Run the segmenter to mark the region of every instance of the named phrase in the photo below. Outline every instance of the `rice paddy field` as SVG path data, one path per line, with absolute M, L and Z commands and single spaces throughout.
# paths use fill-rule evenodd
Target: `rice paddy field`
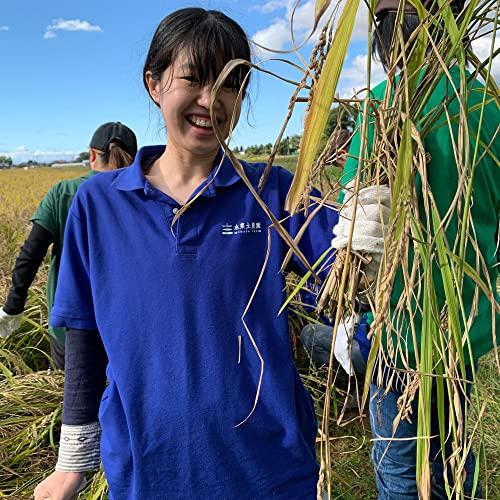
M 52 368 L 48 357 L 47 318 L 44 292 L 48 263 L 47 257 L 31 289 L 22 326 L 10 339 L 0 341 L 0 497 L 12 499 L 30 497 L 36 484 L 54 469 L 56 458 L 62 399 L 63 374 Z M 4 302 L 10 283 L 10 272 L 20 247 L 30 228 L 29 218 L 48 189 L 59 180 L 83 175 L 84 169 L 37 168 L 28 170 L 14 169 L 0 171 L 0 303 Z M 333 499 L 372 499 L 377 497 L 369 454 L 370 436 L 366 414 L 351 410 L 344 415 L 339 424 L 332 419 L 330 437 L 332 441 L 331 460 L 333 471 Z M 479 375 L 480 394 L 487 407 L 482 418 L 483 434 L 482 443 L 485 449 L 486 462 L 481 465 L 481 475 L 489 499 L 500 498 L 500 383 L 494 358 L 492 353 L 481 360 Z M 298 367 L 305 383 L 317 402 L 318 419 L 322 414 L 322 405 L 326 384 L 326 372 L 313 368 L 299 343 L 292 338 Z M 106 486 L 102 473 L 97 473 L 79 499 L 97 500 L 106 498 Z M 341 417 L 341 399 L 333 397 L 333 414 Z M 295 158 L 275 161 L 293 169 Z M 296 334 L 301 326 L 301 320 L 294 318 L 291 330 Z

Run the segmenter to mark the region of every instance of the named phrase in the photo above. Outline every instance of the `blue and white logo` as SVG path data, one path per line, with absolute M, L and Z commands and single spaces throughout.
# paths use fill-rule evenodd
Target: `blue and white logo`
M 230 223 L 226 223 L 222 225 L 222 235 L 237 235 L 241 234 L 262 233 L 262 222 L 239 222 L 234 224 Z

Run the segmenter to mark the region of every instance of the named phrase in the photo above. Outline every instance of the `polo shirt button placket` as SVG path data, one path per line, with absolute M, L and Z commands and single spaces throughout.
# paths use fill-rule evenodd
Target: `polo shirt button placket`
M 197 255 L 197 239 L 198 228 L 193 226 L 194 221 L 192 211 L 196 209 L 192 206 L 191 210 L 188 210 L 185 215 L 178 219 L 175 225 L 176 243 L 176 253 L 183 259 L 195 259 Z M 172 207 L 170 211 L 174 217 L 182 207 Z

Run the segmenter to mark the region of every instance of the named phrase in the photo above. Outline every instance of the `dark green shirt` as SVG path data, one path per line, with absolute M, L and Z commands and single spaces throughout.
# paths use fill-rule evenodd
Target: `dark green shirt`
M 494 101 L 485 106 L 481 128 L 478 161 L 474 175 L 471 214 L 472 220 L 479 251 L 485 261 L 488 277 L 498 303 L 499 296 L 496 286 L 498 275 L 496 244 L 500 210 L 500 168 L 498 162 L 500 155 L 500 142 L 497 135 L 497 128 L 500 122 L 500 110 Z M 443 77 L 435 89 L 423 111 L 423 117 L 432 112 L 439 115 L 431 129 L 423 138 L 424 148 L 431 156 L 431 162 L 427 165 L 428 181 L 441 218 L 446 214 L 457 192 L 458 180 L 458 171 L 455 159 L 453 143 L 457 141 L 458 129 L 459 103 L 456 98 L 449 100 L 454 91 L 447 77 Z M 492 305 L 487 296 L 479 290 L 477 309 L 469 333 L 472 346 L 472 358 L 476 360 L 500 342 L 500 335 L 493 331 Z M 476 143 L 480 121 L 480 104 L 483 100 L 484 86 L 476 80 L 471 79 L 468 87 L 467 118 L 470 137 L 470 151 L 472 156 Z M 351 156 L 347 161 L 342 178 L 344 185 L 356 175 L 361 135 L 359 131 L 354 135 L 350 149 Z M 477 287 L 471 279 L 465 276 L 462 291 L 462 298 L 467 318 L 471 310 Z M 413 364 L 415 348 L 407 319 L 399 326 L 408 351 L 407 357 Z M 439 309 L 445 305 L 446 300 L 439 270 L 437 264 L 433 270 Z M 452 248 L 458 232 L 458 218 L 455 210 L 446 231 L 447 244 Z M 403 288 L 402 272 L 396 275 L 391 301 L 391 312 L 395 310 Z M 466 260 L 475 270 L 477 253 L 469 243 L 466 250 Z M 372 90 L 374 99 L 383 100 L 387 82 L 383 82 Z M 373 143 L 374 117 L 370 116 L 368 130 L 368 151 Z M 459 68 L 453 67 L 449 72 L 456 88 L 460 88 Z M 419 313 L 414 318 L 418 344 L 420 340 L 422 318 Z M 424 214 L 421 191 L 421 181 L 417 175 L 416 187 L 420 202 L 419 213 Z M 409 269 L 412 265 L 413 253 L 410 246 Z M 446 111 L 452 119 L 451 132 L 446 115 Z M 495 313 L 496 324 L 500 324 L 500 315 Z M 466 345 L 463 352 L 470 362 Z M 485 152 L 485 145 L 491 145 L 489 152 Z M 481 277 L 484 282 L 486 276 L 481 270 Z
M 47 298 L 48 318 L 50 314 L 53 305 L 64 235 L 65 227 L 69 209 L 73 199 L 80 185 L 87 179 L 98 172 L 94 171 L 90 171 L 85 175 L 75 179 L 71 179 L 63 180 L 52 186 L 41 202 L 31 219 L 32 222 L 35 222 L 51 233 L 53 240 L 53 246 L 47 286 Z M 49 325 L 49 333 L 56 338 L 59 342 L 63 343 L 65 338 L 65 329 L 53 327 Z

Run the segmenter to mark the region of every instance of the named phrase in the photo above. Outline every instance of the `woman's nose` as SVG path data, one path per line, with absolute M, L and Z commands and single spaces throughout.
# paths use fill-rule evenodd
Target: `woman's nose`
M 209 83 L 200 88 L 197 100 L 197 104 L 207 109 L 209 109 L 211 101 L 211 96 L 213 87 L 213 83 Z M 219 98 L 214 101 L 214 109 L 217 109 L 220 104 Z
M 208 109 L 210 105 L 212 85 L 207 84 L 201 87 L 200 87 L 197 100 L 199 105 L 200 105 Z

